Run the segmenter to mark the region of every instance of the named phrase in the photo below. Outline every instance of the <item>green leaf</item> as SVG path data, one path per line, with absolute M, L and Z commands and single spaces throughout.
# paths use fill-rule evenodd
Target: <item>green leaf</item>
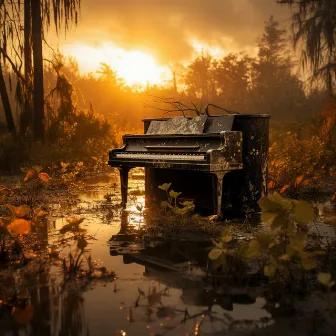
M 166 191 L 168 191 L 169 187 L 170 189 L 171 183 L 165 183 L 163 184 L 158 186 L 159 189 Z
M 172 197 L 174 199 L 175 199 L 181 194 L 183 193 L 181 192 L 175 192 L 174 190 L 170 190 L 169 194 L 171 198 Z
M 259 206 L 263 212 L 268 212 L 277 211 L 281 210 L 281 209 L 280 205 L 275 202 L 272 202 L 268 196 L 263 196 L 265 197 L 260 198 L 258 202 Z
M 272 224 L 274 219 L 278 216 L 278 213 L 276 212 L 262 212 L 261 219 L 262 222 L 266 224 L 270 225 Z
M 248 245 L 248 247 L 244 255 L 245 258 L 248 259 L 254 258 L 259 256 L 262 255 L 262 248 L 260 244 L 257 240 L 252 240 Z
M 289 211 L 292 207 L 292 202 L 289 200 L 283 197 L 278 193 L 274 193 L 271 197 L 270 195 L 271 202 L 272 201 L 276 203 L 280 206 L 282 210 L 287 211 Z
M 306 270 L 311 270 L 315 268 L 316 268 L 316 260 L 309 255 L 306 257 L 301 259 L 301 263 L 302 267 Z
M 298 201 L 300 202 L 296 202 L 294 207 L 293 214 L 295 221 L 301 224 L 308 224 L 316 219 L 316 215 L 313 207 L 307 202 L 303 201 Z
M 274 277 L 274 274 L 275 276 L 277 270 L 277 266 L 272 264 L 269 264 L 264 267 L 264 275 L 268 277 Z
M 272 222 L 271 227 L 274 230 L 280 228 L 287 228 L 288 222 L 288 218 L 287 218 L 283 215 L 278 215 L 278 216 L 274 218 Z
M 330 273 L 320 272 L 319 272 L 317 276 L 318 281 L 322 284 L 327 286 L 330 284 L 332 277 L 331 279 L 331 275 Z
M 208 255 L 209 259 L 214 260 L 216 260 L 220 258 L 223 253 L 225 253 L 225 249 L 213 248 L 209 253 Z
M 229 226 L 228 228 L 223 231 L 220 238 L 223 243 L 226 243 L 231 241 L 232 239 L 232 233 L 231 235 L 232 230 L 232 226 Z
M 170 208 L 171 210 L 173 208 L 170 203 L 166 201 L 162 201 L 160 205 L 161 208 L 164 209 Z
M 173 211 L 173 212 L 179 215 L 185 215 L 189 213 L 193 213 L 194 209 L 195 209 L 195 205 L 193 204 L 189 206 L 185 206 L 184 208 L 175 208 L 174 206 Z

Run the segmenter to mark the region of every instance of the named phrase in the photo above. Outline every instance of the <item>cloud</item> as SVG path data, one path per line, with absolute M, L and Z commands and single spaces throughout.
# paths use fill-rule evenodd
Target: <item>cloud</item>
M 150 53 L 158 59 L 160 63 L 166 63 L 172 61 L 186 60 L 191 57 L 193 49 L 190 43 L 191 38 L 212 45 L 220 46 L 225 50 L 233 51 L 252 50 L 256 45 L 258 39 L 262 34 L 265 21 L 272 15 L 279 21 L 285 23 L 289 17 L 289 10 L 277 4 L 275 0 L 87 0 L 82 2 L 82 10 L 78 27 L 67 35 L 67 43 L 77 40 L 94 45 L 98 45 L 103 41 L 112 41 L 125 49 L 139 49 Z

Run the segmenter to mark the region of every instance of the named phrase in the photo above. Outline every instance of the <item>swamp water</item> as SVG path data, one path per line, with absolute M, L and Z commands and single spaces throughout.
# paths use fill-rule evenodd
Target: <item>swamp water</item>
M 256 328 L 263 334 L 262 330 L 268 330 L 274 335 L 289 331 L 284 325 L 287 321 L 273 316 L 264 298 L 255 290 L 249 300 L 238 292 L 229 296 L 222 292 L 219 300 L 210 294 L 199 280 L 205 271 L 189 263 L 176 264 L 170 273 L 168 267 L 131 257 L 138 255 L 140 245 L 131 241 L 117 245 L 111 238 L 119 233 L 125 233 L 129 227 L 141 227 L 144 220 L 135 206 L 144 204 L 144 179 L 139 175 L 135 175 L 130 181 L 130 195 L 129 208 L 124 212 L 113 204 L 120 203 L 119 180 L 117 175 L 111 174 L 98 177 L 90 177 L 82 180 L 83 188 L 75 192 L 78 196 L 78 202 L 64 202 L 52 205 L 48 219 L 48 248 L 55 242 L 55 233 L 67 223 L 65 218 L 74 217 L 85 219 L 82 225 L 94 239 L 89 241 L 88 247 L 95 262 L 116 273 L 112 281 L 102 281 L 73 288 L 60 289 L 61 278 L 59 265 L 51 267 L 49 271 L 36 275 L 36 279 L 26 281 L 17 275 L 12 280 L 12 286 L 16 287 L 23 286 L 31 308 L 16 318 L 0 309 L 0 336 L 7 336 L 43 336 L 60 336 L 171 335 L 254 335 Z M 175 271 L 180 265 L 184 276 Z M 293 333 L 301 336 L 306 333 Z M 325 230 L 331 229 L 326 225 Z

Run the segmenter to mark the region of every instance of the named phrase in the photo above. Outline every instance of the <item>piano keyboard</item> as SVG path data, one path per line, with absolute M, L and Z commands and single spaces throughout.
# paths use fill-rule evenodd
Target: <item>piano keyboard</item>
M 152 154 L 144 153 L 134 153 L 128 152 L 130 153 L 120 153 L 116 154 L 117 159 L 118 158 L 127 159 L 131 159 L 152 160 L 169 160 L 196 161 L 204 161 L 205 159 L 205 155 L 195 154 L 185 155 L 187 154 L 160 154 L 150 153 Z

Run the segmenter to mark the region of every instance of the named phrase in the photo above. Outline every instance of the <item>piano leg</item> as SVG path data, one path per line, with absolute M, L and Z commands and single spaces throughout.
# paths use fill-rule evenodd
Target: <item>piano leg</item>
M 214 210 L 215 214 L 219 220 L 222 216 L 222 203 L 223 183 L 223 179 L 226 173 L 227 172 L 216 172 L 214 173 L 213 174 L 213 198 Z
M 120 176 L 121 189 L 122 203 L 122 207 L 125 208 L 126 208 L 127 203 L 128 187 L 128 173 L 130 169 L 131 168 L 119 168 Z

